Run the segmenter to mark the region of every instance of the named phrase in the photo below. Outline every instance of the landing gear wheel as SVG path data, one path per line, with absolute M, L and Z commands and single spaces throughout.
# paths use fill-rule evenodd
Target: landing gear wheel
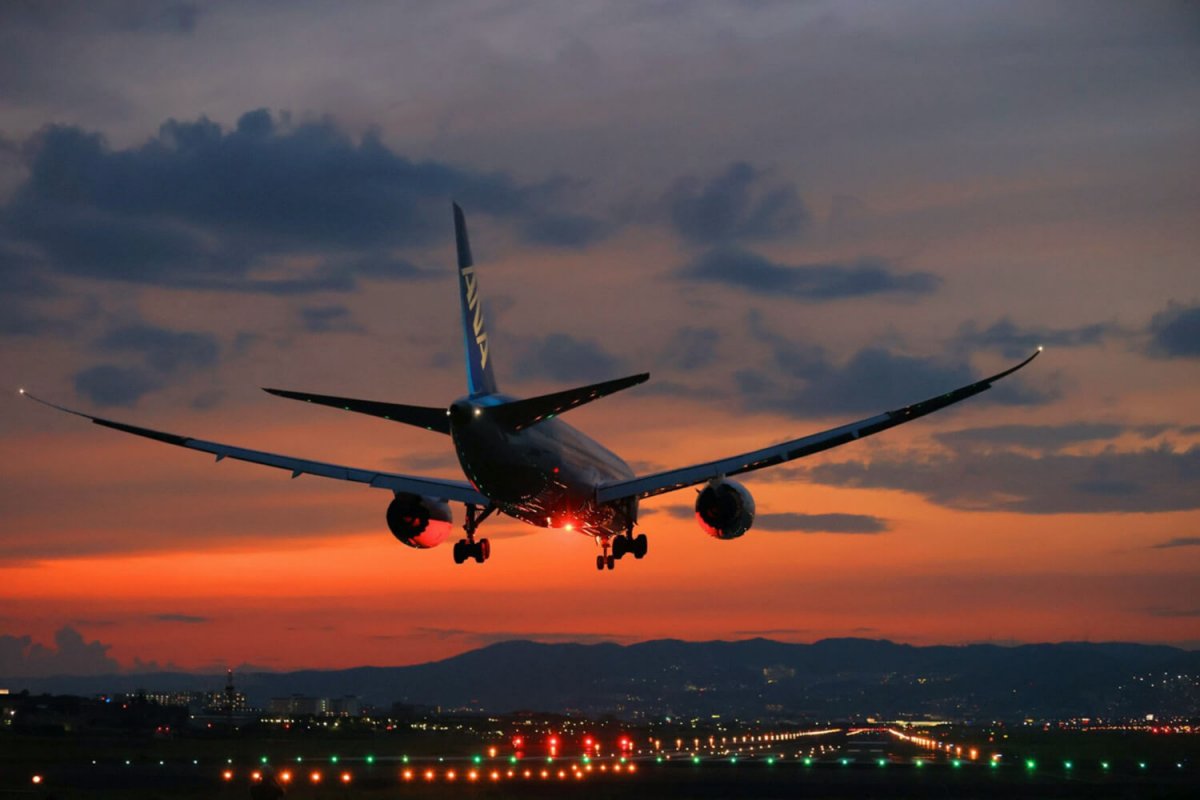
M 615 560 L 614 556 L 610 554 L 606 559 L 606 566 L 609 571 L 613 570 L 615 565 Z
M 627 536 L 621 535 L 613 537 L 612 546 L 612 554 L 614 558 L 619 560 L 628 552 L 632 552 L 628 545 L 629 540 Z
M 605 568 L 606 559 L 604 555 L 597 555 L 596 560 L 596 566 L 597 570 L 604 570 Z
M 633 553 L 636 559 L 642 559 L 646 554 L 648 550 L 648 540 L 646 534 L 639 534 L 632 542 L 631 552 Z
M 486 562 L 490 557 L 490 542 L 486 537 L 477 541 L 477 549 L 476 560 L 480 563 Z
M 464 563 L 467 557 L 466 548 L 467 543 L 466 540 L 458 540 L 453 547 L 453 556 L 455 564 L 460 564 Z

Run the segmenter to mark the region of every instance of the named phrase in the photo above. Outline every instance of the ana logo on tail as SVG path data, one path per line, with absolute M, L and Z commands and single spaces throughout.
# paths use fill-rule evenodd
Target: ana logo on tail
M 475 270 L 473 266 L 461 269 L 460 273 L 464 279 L 467 296 L 468 309 L 473 312 L 473 330 L 476 342 L 480 351 L 480 369 L 486 369 L 488 357 L 487 333 L 483 329 L 482 308 L 477 289 L 477 281 L 474 275 Z

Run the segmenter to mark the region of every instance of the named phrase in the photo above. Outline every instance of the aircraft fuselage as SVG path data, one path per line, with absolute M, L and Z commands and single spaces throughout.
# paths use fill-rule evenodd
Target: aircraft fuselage
M 595 500 L 596 487 L 602 482 L 632 478 L 635 474 L 621 458 L 575 428 L 558 419 L 547 419 L 517 432 L 489 418 L 488 409 L 515 399 L 498 393 L 481 397 L 461 398 L 450 406 L 450 431 L 461 467 L 474 487 L 493 501 L 502 513 L 540 527 L 564 528 L 596 537 L 624 533 L 636 519 L 637 503 L 633 497 L 620 503 L 600 505 Z

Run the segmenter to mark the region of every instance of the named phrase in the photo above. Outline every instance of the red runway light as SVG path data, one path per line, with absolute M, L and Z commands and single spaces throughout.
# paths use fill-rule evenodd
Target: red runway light
M 43 779 L 42 775 L 33 775 L 31 779 L 33 784 L 38 785 L 42 783 Z
M 223 779 L 227 781 L 231 781 L 234 776 L 233 770 L 225 770 L 222 774 Z
M 317 784 L 321 782 L 322 776 L 319 771 L 313 771 L 310 775 L 310 780 L 313 784 Z
M 403 780 L 407 781 L 411 781 L 412 777 L 413 777 L 413 773 L 411 769 L 407 769 L 403 771 L 402 776 Z
M 352 777 L 351 773 L 347 772 L 343 772 L 341 775 L 341 780 L 344 784 L 348 784 L 352 781 Z
M 279 776 L 280 782 L 285 783 L 290 783 L 292 779 L 292 773 L 286 769 L 285 771 L 281 772 Z

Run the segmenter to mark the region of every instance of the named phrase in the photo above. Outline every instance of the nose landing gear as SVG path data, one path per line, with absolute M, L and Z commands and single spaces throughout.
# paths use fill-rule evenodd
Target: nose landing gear
M 476 517 L 476 506 L 470 504 L 466 505 L 467 518 L 464 524 L 466 538 L 458 540 L 453 547 L 453 557 L 456 564 L 461 564 L 469 559 L 473 559 L 478 563 L 483 564 L 490 556 L 490 543 L 488 539 L 483 538 L 476 541 L 474 535 L 477 528 L 487 517 L 495 511 L 495 505 L 488 505 L 480 516 Z

